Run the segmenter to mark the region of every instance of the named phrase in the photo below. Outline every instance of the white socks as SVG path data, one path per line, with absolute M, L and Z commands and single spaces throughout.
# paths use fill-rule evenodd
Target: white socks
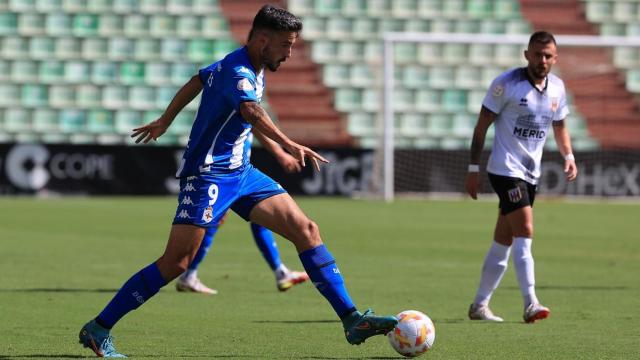
M 290 271 L 282 262 L 274 272 L 277 280 L 282 279 L 286 277 L 289 273 Z
M 197 277 L 197 269 L 187 269 L 180 277 L 182 280 L 187 281 L 188 281 L 196 277 Z
M 498 243 L 494 241 L 485 258 L 481 274 L 480 284 L 475 297 L 474 304 L 484 306 L 488 305 L 490 299 L 492 294 L 500 282 L 507 268 L 510 251 L 510 247 Z
M 535 293 L 535 285 L 534 262 L 531 250 L 532 239 L 523 237 L 515 237 L 512 244 L 513 252 L 513 261 L 517 278 L 525 304 L 525 308 L 529 306 L 530 304 L 539 302 Z

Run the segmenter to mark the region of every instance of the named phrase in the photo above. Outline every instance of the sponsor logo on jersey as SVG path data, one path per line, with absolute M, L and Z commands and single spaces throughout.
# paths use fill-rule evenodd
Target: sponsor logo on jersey
M 182 201 L 181 204 L 186 205 L 192 205 L 194 204 L 190 197 L 191 196 L 185 196 Z
M 192 183 L 188 182 L 183 189 L 184 192 L 189 192 L 194 191 L 196 190 L 194 186 L 193 187 Z
M 181 212 L 177 215 L 177 219 L 178 218 L 186 219 L 191 217 L 190 216 L 186 209 L 185 211 L 184 209 L 180 211 Z
M 540 130 L 524 128 L 519 127 L 515 126 L 513 134 L 521 138 L 532 139 L 543 139 L 546 137 L 546 133 L 544 130 Z
M 515 188 L 508 190 L 508 193 L 509 199 L 512 203 L 516 203 L 520 201 L 521 200 L 523 195 L 522 194 L 521 190 L 519 187 L 515 187 Z
M 212 206 L 208 206 L 204 211 L 202 218 L 203 221 L 207 223 L 211 222 L 213 218 L 213 210 Z
M 527 106 L 528 104 L 528 102 L 526 98 L 521 98 L 520 101 L 519 106 Z
M 250 81 L 246 78 L 242 78 L 244 79 L 239 80 L 237 84 L 237 89 L 243 91 L 252 91 L 254 90 L 253 86 Z
M 501 85 L 497 85 L 492 89 L 492 93 L 494 97 L 500 97 L 503 95 L 504 91 L 504 87 Z
M 546 139 L 545 123 L 541 122 L 537 119 L 535 115 L 531 114 L 520 115 L 516 120 L 516 123 L 513 130 L 513 135 L 521 139 L 531 141 L 542 141 Z M 541 120 L 546 121 L 546 119 L 544 118 Z

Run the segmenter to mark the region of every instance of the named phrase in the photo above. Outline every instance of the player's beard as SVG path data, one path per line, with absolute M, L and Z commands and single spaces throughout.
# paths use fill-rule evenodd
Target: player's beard
M 550 67 L 538 66 L 534 66 L 536 67 L 530 67 L 530 74 L 536 79 L 541 80 L 545 78 L 548 74 L 550 70 Z
M 286 58 L 282 58 L 278 60 L 270 60 L 272 57 L 268 50 L 268 48 L 264 48 L 262 52 L 262 56 L 264 63 L 264 64 L 269 70 L 273 72 L 277 71 L 277 70 L 282 62 L 286 60 Z

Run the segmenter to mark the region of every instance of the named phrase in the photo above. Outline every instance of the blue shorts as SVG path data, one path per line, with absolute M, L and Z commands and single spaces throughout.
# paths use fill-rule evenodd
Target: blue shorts
M 172 224 L 190 224 L 203 227 L 216 226 L 220 221 L 229 208 L 249 222 L 249 215 L 254 206 L 266 198 L 286 192 L 278 183 L 251 165 L 247 165 L 243 170 L 227 174 L 203 174 L 180 179 L 180 192 L 178 196 L 178 205 L 174 219 Z

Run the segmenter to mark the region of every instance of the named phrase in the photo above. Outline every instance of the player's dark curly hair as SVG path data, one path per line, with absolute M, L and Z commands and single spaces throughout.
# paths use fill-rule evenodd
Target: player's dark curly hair
M 252 27 L 247 38 L 251 39 L 256 30 L 285 31 L 298 33 L 303 29 L 302 21 L 297 17 L 286 10 L 270 5 L 264 5 L 257 13 L 253 21 Z
M 536 43 L 547 44 L 552 43 L 556 46 L 556 42 L 554 36 L 550 33 L 546 31 L 537 31 L 531 35 L 529 42 L 529 45 Z

